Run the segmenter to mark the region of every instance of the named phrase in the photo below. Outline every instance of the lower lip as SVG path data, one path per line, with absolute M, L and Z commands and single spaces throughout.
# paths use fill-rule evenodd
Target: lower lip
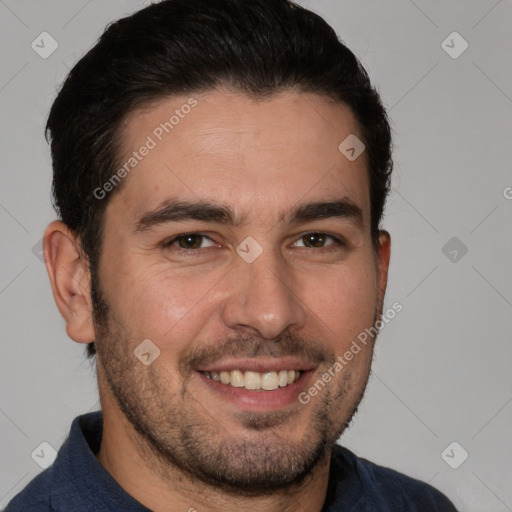
M 303 371 L 298 379 L 293 383 L 284 387 L 269 391 L 263 390 L 259 391 L 255 390 L 248 390 L 242 387 L 236 387 L 208 378 L 200 372 L 196 372 L 203 382 L 213 391 L 224 399 L 229 401 L 241 409 L 255 412 L 260 411 L 267 411 L 278 410 L 295 404 L 299 404 L 298 395 L 306 389 L 311 376 L 315 372 L 311 371 Z

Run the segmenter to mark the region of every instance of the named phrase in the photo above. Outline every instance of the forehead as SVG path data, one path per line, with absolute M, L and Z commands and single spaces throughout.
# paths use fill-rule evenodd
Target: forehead
M 211 91 L 206 93 L 170 97 L 133 112 L 127 119 L 120 137 L 122 142 L 121 161 L 125 164 L 131 160 L 122 190 L 112 199 L 109 209 L 121 204 L 127 215 L 154 208 L 170 197 L 229 204 L 240 216 L 277 219 L 303 199 L 316 200 L 345 196 L 360 206 L 366 217 L 369 209 L 369 189 L 365 153 L 352 162 L 338 148 L 348 136 L 362 138 L 358 124 L 348 107 L 319 95 L 285 91 L 266 100 L 254 100 L 242 94 L 224 91 Z

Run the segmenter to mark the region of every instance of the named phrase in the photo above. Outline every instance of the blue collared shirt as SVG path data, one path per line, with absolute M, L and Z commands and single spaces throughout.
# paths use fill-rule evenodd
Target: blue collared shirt
M 73 421 L 69 436 L 60 449 L 56 460 L 52 465 L 34 478 L 8 505 L 4 512 L 149 512 L 148 508 L 139 503 L 119 486 L 96 458 L 101 444 L 103 420 L 102 413 L 98 411 L 80 416 Z M 332 455 L 327 495 L 322 512 L 457 512 L 448 499 L 433 487 L 389 469 L 374 464 L 357 456 L 343 447 L 336 445 Z

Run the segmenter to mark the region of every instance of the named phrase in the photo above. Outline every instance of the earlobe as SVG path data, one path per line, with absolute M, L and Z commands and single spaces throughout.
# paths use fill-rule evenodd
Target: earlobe
M 54 221 L 46 229 L 43 241 L 43 248 L 46 265 L 52 288 L 54 299 L 58 308 L 66 323 L 66 330 L 69 337 L 80 343 L 86 343 L 94 341 L 95 337 L 92 314 L 92 306 L 90 288 L 90 274 L 87 260 L 79 250 L 80 245 L 76 237 L 62 221 Z
M 379 242 L 377 258 L 378 271 L 377 282 L 378 287 L 379 303 L 383 304 L 385 293 L 387 286 L 387 282 L 391 248 L 391 238 L 389 232 L 380 229 L 379 236 Z

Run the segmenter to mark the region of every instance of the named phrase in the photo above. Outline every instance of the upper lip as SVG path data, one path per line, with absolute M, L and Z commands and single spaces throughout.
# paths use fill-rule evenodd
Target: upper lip
M 271 371 L 292 370 L 306 371 L 313 370 L 316 366 L 310 362 L 299 359 L 295 357 L 283 357 L 281 358 L 245 358 L 241 359 L 233 358 L 220 360 L 216 362 L 210 363 L 196 368 L 197 371 L 206 372 L 215 372 L 239 370 L 242 371 L 252 371 L 262 373 Z

